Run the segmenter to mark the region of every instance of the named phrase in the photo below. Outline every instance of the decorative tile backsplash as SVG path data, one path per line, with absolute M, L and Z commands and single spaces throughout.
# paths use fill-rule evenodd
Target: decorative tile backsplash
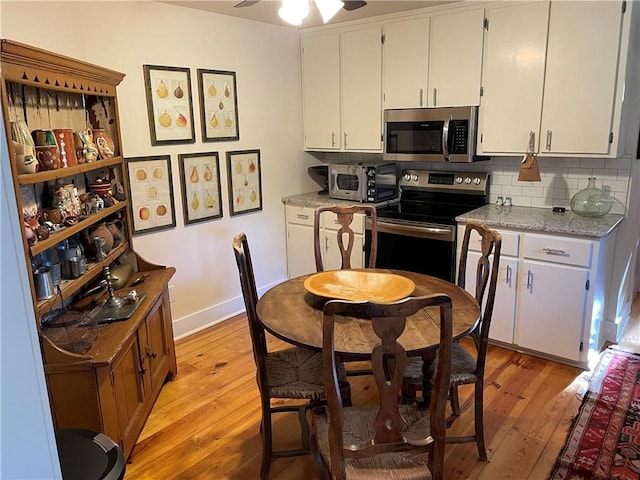
M 572 196 L 587 186 L 589 177 L 596 177 L 596 186 L 609 193 L 615 202 L 610 213 L 625 214 L 630 180 L 631 158 L 606 159 L 590 158 L 559 158 L 537 157 L 540 170 L 541 182 L 519 182 L 517 178 L 522 157 L 493 157 L 489 160 L 472 163 L 454 164 L 442 162 L 414 162 L 403 164 L 408 168 L 455 171 L 483 171 L 490 174 L 490 202 L 495 204 L 498 196 L 511 198 L 513 205 L 547 208 L 558 206 L 569 208 Z M 315 152 L 314 156 L 325 163 L 340 162 L 381 161 L 381 154 L 327 152 L 323 153 Z

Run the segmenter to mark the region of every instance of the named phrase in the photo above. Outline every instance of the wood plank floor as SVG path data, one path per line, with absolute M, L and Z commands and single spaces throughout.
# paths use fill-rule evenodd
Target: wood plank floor
M 250 480 L 259 478 L 261 447 L 259 431 L 260 409 L 251 344 L 245 317 L 241 315 L 177 342 L 178 374 L 175 380 L 166 384 L 132 453 L 125 480 L 212 479 Z M 475 444 L 447 445 L 445 479 L 546 479 L 564 442 L 571 420 L 577 412 L 588 377 L 582 370 L 491 345 L 488 355 L 485 390 L 485 430 L 489 462 L 479 462 Z M 276 459 L 272 464 L 270 480 L 298 480 L 316 478 L 311 457 Z M 299 444 L 299 430 L 296 414 L 281 414 L 274 422 L 276 448 L 293 448 Z M 462 414 L 451 429 L 452 435 L 472 431 L 472 388 L 466 385 L 460 392 Z M 634 303 L 631 320 L 625 331 L 625 339 L 620 345 L 640 352 L 640 296 Z M 370 401 L 373 389 L 370 377 L 351 377 L 354 404 Z M 270 345 L 275 348 L 285 345 L 270 337 Z

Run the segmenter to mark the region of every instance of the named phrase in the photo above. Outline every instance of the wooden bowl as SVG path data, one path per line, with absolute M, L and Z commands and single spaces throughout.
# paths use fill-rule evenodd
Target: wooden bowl
M 304 286 L 310 293 L 326 298 L 356 301 L 391 302 L 407 297 L 414 291 L 415 285 L 413 281 L 400 275 L 380 272 L 371 272 L 364 270 L 333 270 L 314 274 L 305 279 Z

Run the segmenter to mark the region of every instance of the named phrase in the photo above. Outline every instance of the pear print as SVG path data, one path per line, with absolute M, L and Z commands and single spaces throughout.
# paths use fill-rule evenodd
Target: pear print
M 178 81 L 178 85 L 174 91 L 174 94 L 175 98 L 179 99 L 183 98 L 184 94 L 184 92 L 181 87 L 179 82 Z
M 248 169 L 250 173 L 254 173 L 256 169 L 255 161 L 251 160 L 249 165 L 248 168 Z
M 225 113 L 225 125 L 227 128 L 231 128 L 233 124 L 233 122 L 231 118 L 230 113 Z
M 190 181 L 193 183 L 198 183 L 199 179 L 199 177 L 196 166 L 194 166 L 190 177 Z
M 216 113 L 214 113 L 211 118 L 211 122 L 210 120 L 211 125 L 213 128 L 217 128 L 218 126 L 218 121 Z
M 196 193 L 194 193 L 193 196 L 191 203 L 192 210 L 198 210 L 199 206 L 199 200 Z
M 237 160 L 235 166 L 235 167 L 236 174 L 241 174 L 243 173 L 243 169 L 242 162 L 241 160 Z
M 213 174 L 208 164 L 207 164 L 205 168 L 204 175 L 204 180 L 208 182 L 209 182 L 212 180 L 213 176 Z
M 176 109 L 176 111 L 178 111 L 178 116 L 176 120 L 176 126 L 183 128 L 186 127 L 187 123 L 187 119 L 185 116 Z
M 159 118 L 159 124 L 163 127 L 170 127 L 172 122 L 171 116 L 165 111 L 165 112 L 160 115 Z
M 236 198 L 236 203 L 237 205 L 241 205 L 244 204 L 244 196 L 243 196 L 241 191 L 238 191 L 238 194 Z
M 227 82 L 225 82 L 224 95 L 225 97 L 229 98 L 230 96 L 230 91 Z
M 165 83 L 161 80 L 156 91 L 157 96 L 160 98 L 166 98 L 168 95 L 168 89 Z
M 205 201 L 205 207 L 210 209 L 215 207 L 215 201 L 214 199 L 207 190 L 205 190 L 206 194 Z
M 220 110 L 223 110 L 224 106 L 224 102 L 223 104 L 222 99 L 219 103 L 219 105 L 218 105 Z
M 257 199 L 257 195 L 254 189 L 251 189 L 250 198 L 249 196 L 251 204 L 252 203 L 255 203 Z
M 245 187 L 248 186 L 249 182 L 248 181 L 247 175 L 245 175 L 244 184 Z
M 217 93 L 216 82 L 214 81 L 212 81 L 208 91 L 210 96 L 212 97 L 216 97 Z

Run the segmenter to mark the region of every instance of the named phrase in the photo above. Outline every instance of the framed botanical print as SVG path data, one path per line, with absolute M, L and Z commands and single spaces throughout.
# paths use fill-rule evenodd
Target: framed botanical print
M 129 188 L 129 197 L 131 204 L 131 223 L 134 234 L 151 232 L 176 226 L 174 201 L 172 187 L 171 161 L 169 155 L 144 157 L 125 158 Z
M 183 144 L 195 142 L 194 120 L 192 102 L 190 72 L 189 68 L 172 67 L 151 65 L 143 65 L 149 124 L 152 145 Z
M 239 140 L 239 133 L 237 99 L 236 78 L 235 72 L 212 70 L 198 69 L 198 85 L 201 116 L 202 138 L 203 142 L 226 141 Z
M 226 153 L 227 162 L 230 215 L 234 216 L 239 214 L 262 210 L 261 170 L 259 150 L 247 150 L 243 151 L 230 151 Z
M 207 153 L 191 153 L 178 155 L 179 161 L 184 219 L 185 224 L 194 223 L 220 218 L 224 215 L 222 210 L 220 177 L 218 152 L 209 152 Z

